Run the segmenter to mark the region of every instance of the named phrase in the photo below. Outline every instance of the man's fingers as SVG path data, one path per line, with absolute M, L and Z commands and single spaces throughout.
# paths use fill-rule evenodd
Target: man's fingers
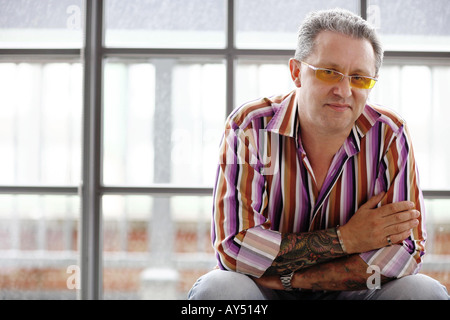
M 400 244 L 411 235 L 411 229 L 410 229 L 398 234 L 394 234 L 389 236 L 392 244 Z M 384 244 L 388 245 L 389 244 L 386 236 L 386 239 L 382 241 L 385 241 L 386 243 Z
M 382 217 L 384 217 L 395 214 L 405 211 L 412 210 L 415 206 L 414 202 L 408 201 L 400 201 L 402 202 L 397 202 L 388 204 L 383 206 L 378 209 L 379 210 Z
M 420 212 L 416 210 L 412 210 L 404 211 L 395 213 L 384 217 L 386 221 L 387 225 L 392 225 L 406 221 L 418 218 L 420 216 Z
M 398 223 L 385 228 L 385 232 L 386 234 L 391 236 L 391 240 L 394 235 L 401 235 L 409 230 L 410 230 L 418 226 L 420 220 L 414 219 L 401 223 Z
M 372 197 L 362 206 L 360 207 L 366 207 L 370 209 L 372 209 L 376 207 L 378 203 L 382 200 L 385 194 L 385 192 L 382 192 Z
M 383 233 L 386 234 L 386 243 L 389 243 L 387 239 L 390 238 L 392 244 L 396 244 L 400 243 L 406 239 L 411 235 L 412 230 L 418 226 L 420 222 L 418 219 L 421 213 L 418 210 L 412 209 L 414 207 L 414 203 L 407 201 L 402 202 L 394 203 L 384 206 L 385 207 L 391 206 L 388 208 L 383 208 L 388 211 L 384 211 L 385 216 L 383 218 L 386 224 Z M 394 212 L 387 215 L 386 212 Z

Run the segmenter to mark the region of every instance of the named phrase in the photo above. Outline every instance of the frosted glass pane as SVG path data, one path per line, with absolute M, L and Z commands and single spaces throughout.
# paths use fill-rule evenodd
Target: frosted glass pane
M 220 0 L 211 0 L 207 1 L 199 0 L 167 0 L 163 1 L 157 0 L 132 0 L 128 1 L 116 0 L 106 0 L 105 5 L 106 28 L 105 41 L 106 46 L 117 47 L 163 47 L 178 48 L 182 47 L 191 48 L 221 48 L 225 47 L 226 1 Z
M 105 67 L 104 162 L 103 182 L 108 185 L 130 185 L 142 186 L 157 183 L 187 186 L 213 185 L 216 171 L 217 153 L 225 118 L 225 66 L 221 61 L 199 62 L 185 61 L 177 59 L 155 59 L 150 62 L 130 63 L 109 61 Z
M 448 0 L 431 0 L 427 1 L 415 0 L 370 0 L 368 7 L 368 20 L 376 26 L 379 30 L 385 50 L 405 50 L 422 51 L 426 50 L 435 51 L 450 51 L 450 29 L 448 25 L 450 18 L 450 8 Z
M 0 0 L 0 48 L 80 48 L 83 43 L 82 31 L 83 19 L 83 10 L 84 6 L 82 0 L 42 0 L 38 1 L 18 0 Z
M 32 63 L 23 62 L 21 63 L 0 63 L 0 104 L 2 108 L 0 115 L 0 151 L 2 155 L 0 159 L 0 185 L 79 185 L 81 174 L 81 118 L 82 90 L 82 69 L 81 64 L 76 62 Z
M 289 0 L 236 0 L 236 46 L 239 48 L 256 48 L 279 49 L 295 49 L 296 45 L 297 31 L 302 21 L 310 11 L 340 7 L 358 13 L 359 11 L 359 1 L 354 0 L 350 1 L 346 0 L 311 0 L 307 1 Z
M 146 298 L 157 299 L 186 299 L 187 293 L 193 284 L 200 275 L 209 271 L 215 266 L 215 260 L 210 238 L 210 221 L 212 202 L 212 196 L 160 196 L 156 197 L 141 195 L 126 196 L 116 195 L 108 195 L 102 197 L 103 235 L 103 275 L 104 294 L 106 299 L 142 299 Z M 152 284 L 145 276 L 157 276 L 162 269 L 177 276 L 176 280 L 167 282 L 164 288 L 158 287 L 158 280 Z
M 295 88 L 292 82 L 290 75 L 288 63 L 288 58 L 281 60 L 268 60 L 264 61 L 260 60 L 256 61 L 253 60 L 239 59 L 237 64 L 236 79 L 236 89 L 235 106 L 239 106 L 249 101 L 263 97 L 268 97 L 279 94 L 287 94 Z
M 78 232 L 80 200 L 78 196 L 12 195 L 0 195 L 0 299 L 4 300 L 13 299 L 76 299 L 80 283 L 73 276 L 75 271 L 79 271 Z

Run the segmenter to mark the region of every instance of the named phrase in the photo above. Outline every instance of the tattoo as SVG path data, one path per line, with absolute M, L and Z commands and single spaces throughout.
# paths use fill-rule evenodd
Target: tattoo
M 357 255 L 352 255 L 315 265 L 298 271 L 297 274 L 304 290 L 305 289 L 335 291 L 351 291 L 367 289 L 367 279 L 369 275 L 366 271 L 368 265 Z M 381 275 L 381 285 L 391 280 Z
M 343 280 L 343 285 L 345 289 L 345 290 L 349 290 L 353 291 L 358 290 L 367 289 L 366 279 L 348 279 L 344 281 Z
M 280 251 L 272 266 L 268 268 L 265 274 L 268 275 L 287 273 L 305 268 L 347 255 L 342 249 L 335 228 L 328 229 L 305 233 L 296 233 L 284 234 L 282 240 L 280 247 Z

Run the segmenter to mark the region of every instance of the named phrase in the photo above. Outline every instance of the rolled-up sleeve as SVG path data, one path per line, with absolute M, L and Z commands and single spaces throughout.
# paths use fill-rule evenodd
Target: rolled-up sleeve
M 426 230 L 425 227 L 425 208 L 422 191 L 420 190 L 418 171 L 416 164 L 409 134 L 405 123 L 395 134 L 389 144 L 383 158 L 380 163 L 378 179 L 377 180 L 377 189 L 388 192 L 383 204 L 408 200 L 415 203 L 415 209 L 421 213 L 418 226 L 412 229 L 411 236 L 404 240 L 402 244 L 396 244 L 376 250 L 371 251 L 360 254 L 361 258 L 369 265 L 375 265 L 379 267 L 382 274 L 387 277 L 398 278 L 419 272 L 422 262 L 422 257 L 425 253 Z
M 233 121 L 228 120 L 225 132 L 220 147 L 220 159 L 214 191 L 213 203 L 212 238 L 219 267 L 226 270 L 231 270 L 251 275 L 259 278 L 272 263 L 278 254 L 281 241 L 281 233 L 271 230 L 267 212 L 267 195 L 265 187 L 265 177 L 260 172 L 263 165 L 259 160 L 257 149 L 255 144 L 258 139 L 257 134 L 251 127 L 240 129 Z

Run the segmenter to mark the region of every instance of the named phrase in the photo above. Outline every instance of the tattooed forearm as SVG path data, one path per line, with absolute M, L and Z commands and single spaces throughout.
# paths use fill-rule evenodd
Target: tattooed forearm
M 307 233 L 291 234 L 284 234 L 282 240 L 279 253 L 277 257 L 262 277 L 258 280 L 261 285 L 266 285 L 270 287 L 265 280 L 278 279 L 275 283 L 279 286 L 281 286 L 278 275 L 289 273 L 295 270 L 295 276 L 292 280 L 292 287 L 297 288 L 319 290 L 359 290 L 367 288 L 367 280 L 370 274 L 367 271 L 367 265 L 357 254 L 351 255 L 347 255 L 342 249 L 335 228 Z M 381 282 L 384 283 L 391 280 L 381 275 Z
M 287 272 L 295 271 L 334 259 L 341 257 L 346 255 L 342 249 L 335 228 L 305 233 L 292 234 L 284 234 L 280 247 L 280 251 L 272 266 L 268 268 L 265 274 L 267 275 L 289 273 Z
M 341 291 L 352 290 L 350 291 L 367 289 L 367 280 L 370 275 L 367 271 L 367 265 L 357 254 L 349 256 L 313 266 L 309 268 L 300 270 L 296 274 L 295 282 L 292 286 L 307 289 L 334 291 L 333 290 Z M 381 285 L 391 280 L 381 274 Z

